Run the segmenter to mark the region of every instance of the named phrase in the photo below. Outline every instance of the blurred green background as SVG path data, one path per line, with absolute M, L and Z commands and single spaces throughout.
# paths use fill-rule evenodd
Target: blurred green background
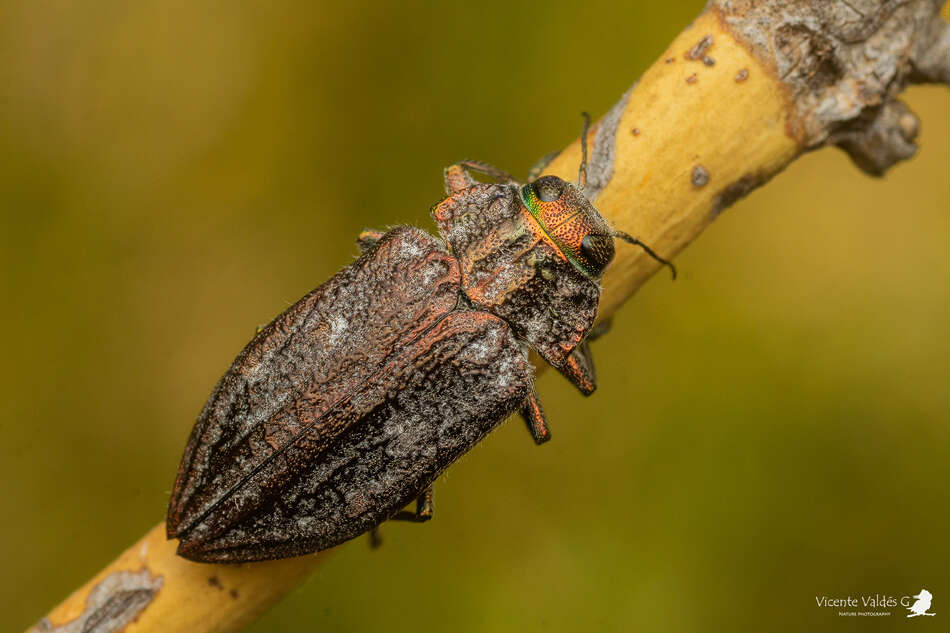
M 0 525 L 2 629 L 23 630 L 162 518 L 187 433 L 210 390 L 236 353 L 261 325 L 353 258 L 360 229 L 410 222 L 433 230 L 427 208 L 441 196 L 441 167 L 464 156 L 486 160 L 522 175 L 537 157 L 576 138 L 582 109 L 601 115 L 701 9 L 704 2 L 392 3 L 138 1 L 5 2 L 0 9 L 0 169 L 4 363 L 0 364 L 0 499 L 7 515 Z M 728 212 L 677 260 L 683 277 L 674 284 L 661 274 L 626 305 L 606 341 L 595 345 L 602 386 L 585 400 L 552 371 L 538 385 L 555 434 L 552 443 L 536 448 L 520 423 L 505 424 L 436 484 L 436 519 L 427 525 L 388 525 L 383 549 L 371 553 L 362 538 L 341 547 L 311 579 L 250 630 L 481 631 L 899 630 L 895 618 L 843 618 L 816 606 L 815 595 L 933 593 L 936 616 L 908 622 L 936 629 L 950 616 L 949 374 L 950 370 L 950 91 L 935 87 L 910 90 L 906 98 L 923 120 L 920 155 L 876 181 L 862 175 L 835 149 L 809 155 Z

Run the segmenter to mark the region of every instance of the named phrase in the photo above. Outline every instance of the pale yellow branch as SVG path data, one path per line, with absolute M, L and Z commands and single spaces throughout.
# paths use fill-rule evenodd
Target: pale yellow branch
M 944 25 L 907 20 L 907 28 L 922 24 L 928 27 L 909 35 L 916 48 L 894 62 L 895 75 L 874 93 L 864 86 L 860 103 L 848 103 L 850 72 L 811 90 L 813 76 L 803 63 L 819 62 L 815 72 L 824 72 L 823 59 L 783 59 L 780 25 L 764 23 L 765 35 L 757 44 L 735 34 L 743 27 L 741 9 L 760 12 L 778 8 L 810 12 L 821 11 L 801 2 L 726 2 L 716 2 L 676 39 L 644 75 L 619 112 L 611 164 L 600 163 L 602 182 L 594 204 L 615 227 L 642 239 L 664 257 L 673 257 L 694 239 L 725 207 L 784 168 L 802 152 L 829 143 L 853 146 L 854 152 L 876 152 L 893 140 L 897 151 L 879 153 L 872 169 L 903 158 L 917 128 L 898 110 L 884 107 L 912 73 L 904 67 L 915 54 L 929 50 L 923 38 L 929 33 L 937 47 L 946 45 Z M 310 574 L 327 553 L 282 561 L 231 566 L 192 563 L 174 555 L 176 543 L 166 541 L 160 524 L 42 620 L 34 631 L 114 631 L 127 624 L 130 632 L 192 633 L 238 631 Z M 618 253 L 605 278 L 599 318 L 608 318 L 660 266 L 639 249 L 618 242 Z M 573 143 L 546 170 L 572 180 L 580 160 L 580 142 Z M 838 49 L 818 46 L 825 36 L 817 29 L 809 42 L 793 42 L 792 53 L 810 49 L 818 56 Z M 927 61 L 928 77 L 941 77 L 942 53 Z M 910 2 L 893 11 L 922 11 L 934 3 Z M 829 99 L 840 111 L 814 111 L 811 105 Z M 763 43 L 778 42 L 774 59 Z M 881 28 L 902 28 L 887 20 L 880 21 Z M 853 104 L 854 120 L 841 119 Z M 761 24 L 763 20 L 749 20 L 744 26 Z M 791 67 L 780 79 L 779 67 Z M 899 113 L 877 121 L 876 115 Z
M 656 63 L 647 70 L 630 95 L 617 130 L 613 177 L 594 202 L 597 209 L 616 227 L 649 244 L 660 255 L 671 259 L 711 223 L 723 208 L 785 167 L 801 150 L 801 143 L 787 133 L 789 113 L 787 95 L 769 69 L 725 31 L 716 14 L 704 13 L 672 43 Z M 599 314 L 600 319 L 609 318 L 660 266 L 639 248 L 617 242 L 617 257 L 606 272 Z M 580 158 L 579 139 L 550 164 L 547 171 L 568 179 L 574 178 Z M 706 54 L 715 64 L 709 67 L 701 60 L 687 60 L 686 55 L 704 36 L 713 36 Z
M 266 610 L 302 581 L 328 556 L 329 552 L 285 560 L 239 565 L 212 565 L 191 562 L 174 554 L 178 542 L 166 540 L 164 523 L 156 526 L 85 585 L 76 591 L 30 631 L 37 632 L 54 630 L 81 633 L 105 633 L 109 631 L 183 633 L 220 633 L 240 630 Z M 95 595 L 96 589 L 111 577 L 116 581 L 104 596 Z M 136 598 L 135 592 L 150 594 Z M 90 620 L 97 620 L 100 624 L 93 626 Z

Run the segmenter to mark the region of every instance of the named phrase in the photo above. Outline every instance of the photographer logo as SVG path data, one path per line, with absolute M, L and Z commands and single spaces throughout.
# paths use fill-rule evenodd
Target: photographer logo
M 932 594 L 925 589 L 922 589 L 918 595 L 912 597 L 917 600 L 907 609 L 912 612 L 906 616 L 909 618 L 919 616 L 933 616 L 936 614 L 928 612 L 931 606 L 932 598 Z
M 936 616 L 932 610 L 933 594 L 926 589 L 921 589 L 917 595 L 906 595 L 899 597 L 887 594 L 834 596 L 815 596 L 816 603 L 819 608 L 835 609 L 838 616 L 851 617 L 886 617 L 894 615 L 897 608 L 902 607 L 908 611 L 907 618 L 912 618 L 920 616 Z M 903 611 L 897 611 L 897 615 L 902 615 Z

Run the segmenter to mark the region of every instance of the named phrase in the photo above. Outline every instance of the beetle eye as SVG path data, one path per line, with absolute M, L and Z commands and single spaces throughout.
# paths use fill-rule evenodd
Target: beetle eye
M 582 254 L 592 265 L 599 274 L 603 270 L 612 259 L 614 255 L 614 249 L 612 237 L 608 236 L 593 234 L 588 234 L 582 240 L 580 249 Z
M 560 198 L 563 190 L 561 179 L 545 177 L 539 180 L 534 184 L 536 193 L 539 199 L 544 202 L 553 202 Z

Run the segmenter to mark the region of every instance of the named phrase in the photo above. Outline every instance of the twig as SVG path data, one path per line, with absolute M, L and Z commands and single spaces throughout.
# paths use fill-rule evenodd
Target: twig
M 588 169 L 587 193 L 616 229 L 629 232 L 669 259 L 685 247 L 728 206 L 771 178 L 802 153 L 830 144 L 843 148 L 865 172 L 876 175 L 913 154 L 919 121 L 895 96 L 910 82 L 950 82 L 950 31 L 939 15 L 940 3 L 933 0 L 880 1 L 858 13 L 846 3 L 814 3 L 801 0 L 715 0 L 675 41 L 596 127 Z M 36 625 L 32 631 L 104 632 L 122 630 L 202 633 L 239 630 L 294 587 L 325 559 L 327 553 L 289 560 L 233 566 L 192 563 L 174 555 L 175 543 L 166 541 L 160 524 Z M 618 255 L 605 276 L 600 318 L 608 318 L 660 265 L 641 250 L 618 244 Z M 553 161 L 545 171 L 572 181 L 582 156 L 576 141 Z

